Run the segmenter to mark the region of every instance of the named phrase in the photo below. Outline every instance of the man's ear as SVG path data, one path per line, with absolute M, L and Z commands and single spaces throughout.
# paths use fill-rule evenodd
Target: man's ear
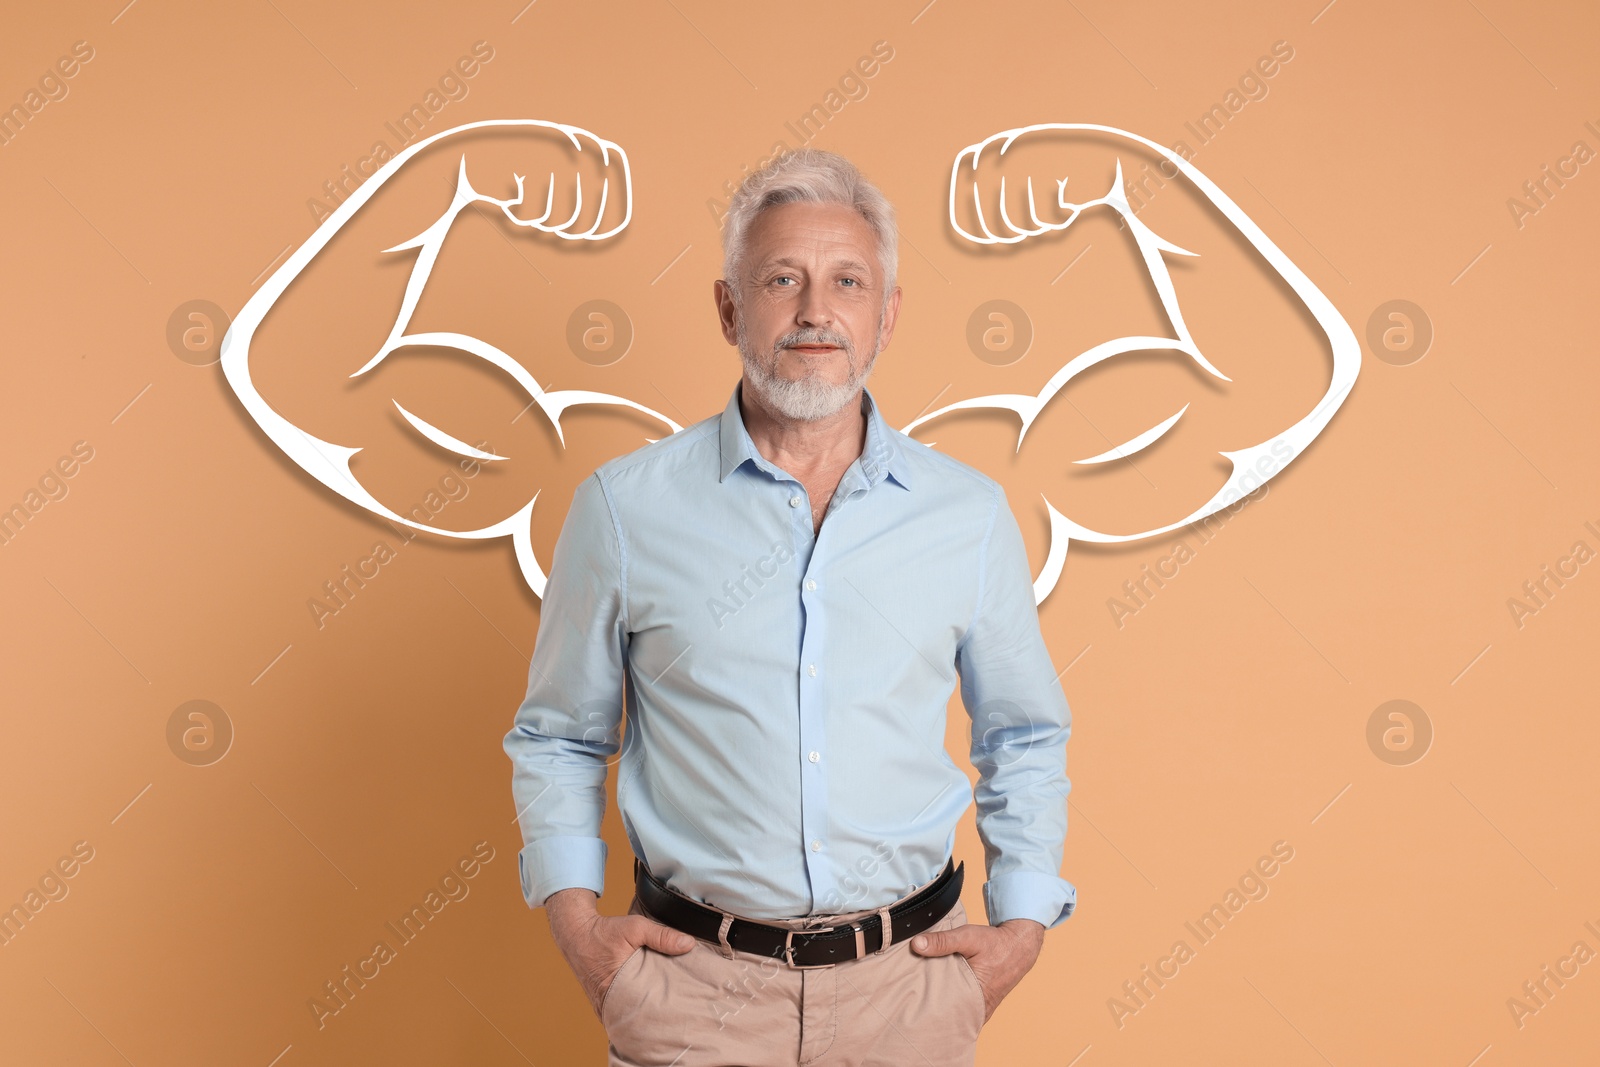
M 718 315 L 720 327 L 727 343 L 731 345 L 737 345 L 737 328 L 739 311 L 731 284 L 724 279 L 717 279 L 713 284 L 713 293 Z
M 897 322 L 902 298 L 902 288 L 897 284 L 889 294 L 886 301 L 880 329 L 879 345 L 880 351 L 886 350 L 891 342 Z

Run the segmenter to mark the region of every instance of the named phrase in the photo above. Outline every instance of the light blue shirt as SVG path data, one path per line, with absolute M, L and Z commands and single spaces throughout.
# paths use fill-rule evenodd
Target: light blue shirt
M 867 390 L 864 453 L 845 471 L 816 536 L 805 486 L 760 455 L 742 421 L 737 384 L 724 412 L 603 465 L 577 488 L 554 551 L 524 700 L 504 741 L 525 845 L 519 856 L 523 894 L 532 908 L 562 888 L 602 889 L 607 848 L 601 837 L 607 768 L 619 765 L 618 804 L 632 850 L 658 878 L 685 895 L 734 914 L 765 920 L 864 910 L 887 905 L 935 877 L 953 852 L 956 825 L 974 798 L 974 787 L 945 751 L 947 705 L 958 678 L 971 725 L 977 823 L 988 866 L 983 895 L 990 924 L 1025 917 L 1053 927 L 1072 914 L 1076 888 L 1060 876 L 1067 819 L 1065 757 L 1071 714 L 1041 634 L 1021 531 L 997 481 L 888 427 Z

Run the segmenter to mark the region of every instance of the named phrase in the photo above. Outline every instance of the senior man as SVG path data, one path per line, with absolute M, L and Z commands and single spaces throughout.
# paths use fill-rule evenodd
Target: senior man
M 553 937 L 608 1031 L 611 1065 L 971 1064 L 981 1026 L 1037 959 L 1045 932 L 1072 914 L 1076 888 L 1060 876 L 1066 822 L 1068 706 L 1041 636 L 1022 534 L 996 481 L 889 428 L 865 383 L 900 313 L 894 211 L 881 192 L 842 156 L 807 148 L 781 156 L 742 183 L 725 218 L 724 275 L 713 287 L 722 333 L 739 350 L 744 373 L 721 413 L 603 465 L 577 488 L 554 552 L 526 694 L 505 741 L 524 841 L 518 863 L 527 904 L 546 909 Z M 958 677 L 970 722 L 979 833 L 986 849 L 985 924 L 968 924 L 960 898 L 963 870 L 951 862 L 956 826 L 975 793 L 943 748 L 947 704 Z M 628 916 L 599 914 L 607 847 L 600 836 L 608 765 L 617 761 L 619 812 L 634 856 L 634 895 Z

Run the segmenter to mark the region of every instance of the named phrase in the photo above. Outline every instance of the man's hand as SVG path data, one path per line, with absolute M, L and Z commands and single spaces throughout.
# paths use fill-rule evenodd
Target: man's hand
M 1002 1001 L 1033 966 L 1042 948 L 1045 928 L 1041 923 L 1028 919 L 1013 919 L 994 926 L 969 923 L 949 930 L 920 934 L 912 939 L 911 948 L 917 955 L 929 957 L 959 953 L 966 957 L 983 991 L 986 1023 Z
M 555 942 L 580 983 L 592 1007 L 598 1014 L 605 995 L 618 971 L 631 954 L 641 945 L 669 955 L 682 955 L 694 946 L 695 938 L 641 915 L 609 917 L 598 914 L 595 893 L 588 889 L 574 888 L 553 893 L 544 904 Z

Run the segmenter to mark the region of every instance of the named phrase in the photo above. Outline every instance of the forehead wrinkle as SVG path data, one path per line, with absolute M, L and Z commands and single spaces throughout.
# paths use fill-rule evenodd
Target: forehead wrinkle
M 760 269 L 782 266 L 800 268 L 808 266 L 806 259 L 790 255 L 765 258 L 759 265 Z M 834 258 L 828 261 L 828 265 L 837 268 L 866 272 L 871 270 L 870 266 L 865 262 L 852 256 L 847 255 L 842 258 Z
M 859 214 L 839 205 L 820 205 L 840 208 L 840 212 L 829 212 L 822 218 L 813 217 L 796 226 L 793 213 L 784 209 L 815 205 L 786 204 L 773 207 L 756 218 L 750 228 L 750 250 L 754 253 L 762 244 L 771 242 L 774 228 L 780 233 L 791 227 L 786 240 L 772 253 L 758 260 L 754 269 L 759 272 L 779 266 L 804 268 L 813 254 L 831 267 L 842 267 L 870 274 L 877 270 L 870 252 L 863 253 L 863 243 L 870 246 L 876 243 L 876 236 Z

